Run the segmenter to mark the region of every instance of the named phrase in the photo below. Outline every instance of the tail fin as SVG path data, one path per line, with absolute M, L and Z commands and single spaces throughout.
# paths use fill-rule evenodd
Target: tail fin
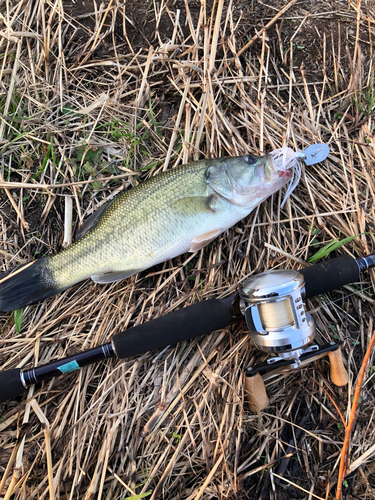
M 16 268 L 9 273 L 0 274 L 0 311 L 11 311 L 39 301 L 54 295 L 63 290 L 54 280 L 48 268 L 48 256 L 44 258 L 31 262 L 21 267 Z

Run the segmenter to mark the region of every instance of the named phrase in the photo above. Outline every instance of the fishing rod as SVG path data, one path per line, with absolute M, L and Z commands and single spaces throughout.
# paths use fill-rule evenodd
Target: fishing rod
M 273 270 L 250 277 L 241 284 L 238 292 L 224 299 L 210 299 L 181 309 L 116 334 L 110 342 L 76 354 L 29 369 L 13 369 L 0 372 L 0 403 L 15 398 L 23 393 L 32 385 L 54 377 L 70 373 L 90 364 L 110 358 L 126 358 L 171 345 L 225 328 L 235 321 L 245 317 L 253 341 L 258 348 L 273 355 L 264 363 L 246 369 L 246 386 L 250 408 L 257 410 L 264 408 L 269 402 L 263 385 L 269 371 L 278 373 L 302 366 L 328 353 L 331 364 L 331 380 L 338 385 L 346 385 L 347 376 L 342 360 L 338 344 L 332 343 L 321 347 L 313 344 L 315 333 L 314 323 L 306 308 L 306 299 L 338 288 L 347 284 L 359 281 L 361 273 L 375 265 L 375 254 L 366 257 L 355 259 L 346 255 L 313 265 L 298 271 L 284 270 Z

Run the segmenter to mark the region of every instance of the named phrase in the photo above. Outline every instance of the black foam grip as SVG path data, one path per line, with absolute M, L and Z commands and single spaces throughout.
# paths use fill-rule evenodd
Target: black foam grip
M 21 369 L 13 369 L 0 372 L 0 402 L 5 402 L 5 401 L 13 399 L 19 395 L 23 394 L 26 390 L 21 381 L 20 375 Z
M 305 279 L 306 298 L 309 298 L 326 292 L 340 287 L 344 285 L 358 281 L 360 275 L 359 268 L 355 260 L 351 256 L 345 255 L 333 259 L 322 262 L 300 270 Z
M 229 310 L 225 304 L 219 300 L 211 299 L 181 309 L 140 325 L 121 332 L 113 337 L 113 342 L 117 356 L 120 358 L 124 358 L 140 354 L 151 350 L 158 349 L 174 344 L 181 341 L 204 335 L 216 330 L 224 328 L 230 324 L 232 317 Z

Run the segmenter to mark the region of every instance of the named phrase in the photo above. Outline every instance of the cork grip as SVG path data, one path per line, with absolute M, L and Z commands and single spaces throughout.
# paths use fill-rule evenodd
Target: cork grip
M 269 403 L 269 399 L 267 395 L 263 379 L 259 373 L 251 377 L 247 376 L 245 378 L 245 393 L 246 397 L 249 407 L 250 411 L 254 412 L 258 412 L 266 408 Z
M 328 355 L 330 362 L 330 372 L 332 383 L 338 386 L 344 386 L 348 384 L 349 379 L 347 371 L 344 366 L 342 356 L 341 350 L 339 347 L 337 350 L 329 352 Z

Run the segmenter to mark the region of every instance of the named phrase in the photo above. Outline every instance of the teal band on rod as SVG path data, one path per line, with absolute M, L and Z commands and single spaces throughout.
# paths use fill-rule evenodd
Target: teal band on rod
M 80 369 L 80 367 L 77 362 L 75 360 L 65 364 L 58 367 L 58 371 L 59 369 L 63 375 L 64 374 L 75 371 Z

